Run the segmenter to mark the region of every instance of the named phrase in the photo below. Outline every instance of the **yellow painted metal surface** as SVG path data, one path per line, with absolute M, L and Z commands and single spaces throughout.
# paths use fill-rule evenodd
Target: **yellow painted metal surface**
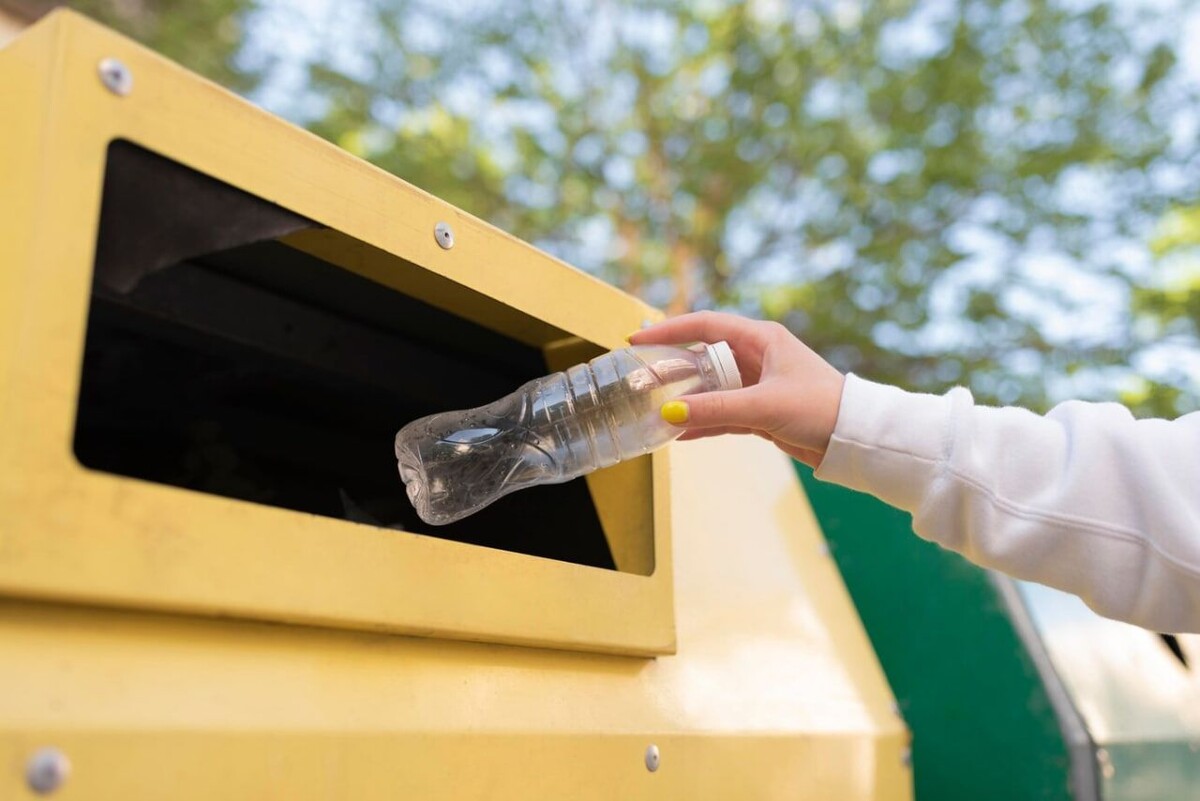
M 676 655 L 650 659 L 10 601 L 0 606 L 0 763 L 6 766 L 0 793 L 19 798 L 22 760 L 42 745 L 56 745 L 72 760 L 73 772 L 62 798 L 115 799 L 168 798 L 453 798 L 908 799 L 910 781 L 900 757 L 906 738 L 883 679 L 786 459 L 761 441 L 733 440 L 673 445 L 679 650 Z M 653 742 L 661 749 L 661 768 L 652 774 L 643 765 L 644 749 Z
M 0 85 L 17 88 L 5 137 L 5 212 L 0 217 L 0 260 L 8 266 L 0 331 L 0 393 L 7 433 L 0 441 L 0 459 L 10 470 L 0 482 L 0 516 L 6 520 L 0 591 L 15 594 L 462 638 L 638 654 L 670 653 L 674 647 L 666 455 L 633 475 L 644 501 L 638 519 L 611 526 L 617 553 L 636 552 L 625 540 L 653 535 L 654 554 L 631 567 L 657 566 L 651 575 L 593 569 L 308 515 L 87 470 L 73 458 L 71 446 L 106 149 L 113 139 L 126 139 L 329 227 L 288 237 L 290 245 L 528 344 L 548 348 L 574 337 L 601 349 L 621 346 L 625 334 L 656 313 L 645 305 L 247 103 L 74 14 L 52 15 L 0 55 Z M 134 90 L 124 98 L 108 92 L 98 79 L 97 64 L 110 55 L 122 59 L 134 75 Z M 632 500 L 601 481 L 593 497 L 603 519 Z M 453 251 L 439 248 L 432 233 L 438 220 L 452 220 L 457 234 Z
M 652 575 L 600 570 L 298 514 L 82 470 L 69 453 L 85 311 L 105 145 L 120 136 L 328 225 L 335 233 L 292 237 L 289 243 L 545 349 L 577 338 L 596 347 L 613 347 L 653 311 L 430 197 L 253 108 L 78 16 L 60 12 L 0 53 L 0 85 L 13 96 L 15 121 L 0 131 L 0 172 L 5 181 L 0 221 L 0 611 L 0 798 L 32 798 L 22 775 L 27 758 L 44 745 L 62 749 L 74 770 L 55 798 L 448 798 L 907 799 L 911 783 L 901 755 L 907 740 L 888 689 L 787 459 L 761 441 L 737 438 L 680 444 L 653 460 L 652 479 L 624 477 L 653 496 L 654 560 L 632 540 L 620 561 L 654 566 Z M 132 67 L 135 91 L 123 99 L 102 91 L 94 71 L 99 59 L 116 55 Z M 443 217 L 454 221 L 458 242 L 452 252 L 438 249 L 430 231 Z M 661 749 L 661 767 L 652 774 L 642 761 L 650 743 Z
M 10 11 L 0 7 L 0 46 L 6 43 L 13 38 L 22 30 L 27 26 L 23 20 L 18 18 Z

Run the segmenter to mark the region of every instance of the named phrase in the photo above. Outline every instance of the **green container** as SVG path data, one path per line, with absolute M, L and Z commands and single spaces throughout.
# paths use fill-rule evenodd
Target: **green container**
M 1012 799 L 1074 799 L 1078 801 L 1180 801 L 1200 796 L 1200 635 L 1169 637 L 1099 617 L 1074 596 L 1035 584 L 1015 581 L 978 567 L 912 533 L 911 517 L 867 495 L 815 480 L 809 467 L 797 466 L 814 509 L 912 734 L 916 801 Z
M 1065 801 L 1072 798 L 1070 783 L 1071 759 L 1052 704 L 1036 665 L 1027 651 L 988 572 L 912 533 L 910 516 L 866 495 L 814 479 L 811 469 L 801 465 L 797 468 L 835 559 L 862 618 L 912 735 L 916 801 L 1034 801 Z

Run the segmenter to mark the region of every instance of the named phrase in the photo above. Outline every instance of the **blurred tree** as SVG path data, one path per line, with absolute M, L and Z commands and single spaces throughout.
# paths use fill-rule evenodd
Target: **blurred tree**
M 106 0 L 20 0 L 24 9 L 34 14 L 45 13 L 59 6 L 69 6 L 129 36 L 206 77 L 236 91 L 248 92 L 256 88 L 262 73 L 236 61 L 243 39 L 242 25 L 247 15 L 256 7 L 258 0 Z
M 1142 340 L 1161 348 L 1174 348 L 1177 352 L 1165 354 L 1168 367 L 1163 371 L 1166 375 L 1156 380 L 1142 377 L 1133 380 L 1121 396 L 1125 403 L 1147 414 L 1162 415 L 1200 407 L 1200 388 L 1194 378 L 1189 380 L 1186 366 L 1173 363 L 1172 357 L 1181 351 L 1193 354 L 1200 353 L 1200 205 L 1174 209 L 1165 216 L 1151 245 L 1160 269 L 1153 279 L 1135 288 L 1133 299 L 1135 329 Z
M 984 400 L 1040 406 L 1062 396 L 1113 396 L 1122 385 L 1141 410 L 1171 413 L 1195 402 L 1196 371 L 1161 371 L 1130 391 L 1127 366 L 1179 324 L 1178 289 L 1161 292 L 1148 243 L 1167 208 L 1186 208 L 1200 197 L 1195 92 L 1176 66 L 1182 6 L 1085 0 L 776 0 L 677 2 L 661 0 L 480 0 L 451 4 L 421 0 L 314 0 L 301 6 L 268 0 L 222 0 L 213 4 L 142 0 L 86 0 L 77 4 L 222 82 L 245 90 L 267 76 L 259 101 L 388 170 L 673 312 L 713 305 L 780 319 L 842 368 L 926 391 L 966 382 Z M 307 71 L 301 82 L 273 82 L 272 57 Z M 303 44 L 283 29 L 304 11 L 318 21 Z M 250 33 L 236 60 L 238 32 Z
M 1090 3 L 1082 13 L 1046 0 L 909 0 L 719 3 L 478 2 L 452 9 L 432 2 L 359 2 L 374 23 L 354 46 L 361 63 L 346 71 L 328 59 L 312 66 L 311 87 L 327 104 L 311 127 L 372 161 L 674 312 L 719 305 L 781 319 L 844 369 L 926 390 L 968 382 L 983 399 L 1042 406 L 1056 394 L 1112 394 L 1114 385 L 1104 370 L 1126 364 L 1149 342 L 1136 336 L 1128 310 L 1132 288 L 1145 279 L 1148 234 L 1167 203 L 1197 196 L 1200 183 L 1194 131 L 1174 137 L 1167 122 L 1191 91 L 1177 78 L 1170 20 L 1145 9 Z

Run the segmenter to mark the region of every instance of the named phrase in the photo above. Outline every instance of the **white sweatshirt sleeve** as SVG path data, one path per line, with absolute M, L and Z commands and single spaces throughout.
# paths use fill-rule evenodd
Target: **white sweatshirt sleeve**
M 1172 420 L 1136 420 L 1118 404 L 1063 403 L 1043 417 L 1022 409 L 976 407 L 970 393 L 961 387 L 941 396 L 915 394 L 848 375 L 835 432 L 815 476 L 869 493 L 912 514 L 915 532 L 984 566 L 1074 593 L 1100 614 L 1162 632 L 1200 632 L 1200 411 Z

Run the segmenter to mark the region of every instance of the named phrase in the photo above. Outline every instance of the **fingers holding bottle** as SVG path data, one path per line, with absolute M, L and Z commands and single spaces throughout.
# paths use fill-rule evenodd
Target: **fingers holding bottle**
M 676 344 L 686 342 L 698 342 L 713 343 L 724 341 L 728 343 L 735 356 L 744 384 L 748 386 L 757 382 L 760 378 L 764 353 L 768 343 L 767 330 L 777 324 L 753 320 L 732 314 L 708 311 L 701 311 L 674 317 L 631 334 L 627 339 L 632 344 Z
M 836 427 L 844 376 L 783 326 L 724 313 L 705 311 L 674 317 L 629 336 L 631 344 L 661 344 L 700 341 L 708 343 L 724 341 L 731 345 L 745 388 L 684 397 L 663 405 L 661 415 L 667 422 L 685 429 L 689 440 L 722 433 L 753 433 L 768 439 L 789 454 L 811 464 L 820 460 Z
M 744 428 L 754 430 L 766 429 L 765 407 L 761 402 L 760 394 L 750 388 L 710 392 L 689 396 L 664 403 L 660 411 L 662 417 L 666 422 L 689 429 L 726 428 Z

